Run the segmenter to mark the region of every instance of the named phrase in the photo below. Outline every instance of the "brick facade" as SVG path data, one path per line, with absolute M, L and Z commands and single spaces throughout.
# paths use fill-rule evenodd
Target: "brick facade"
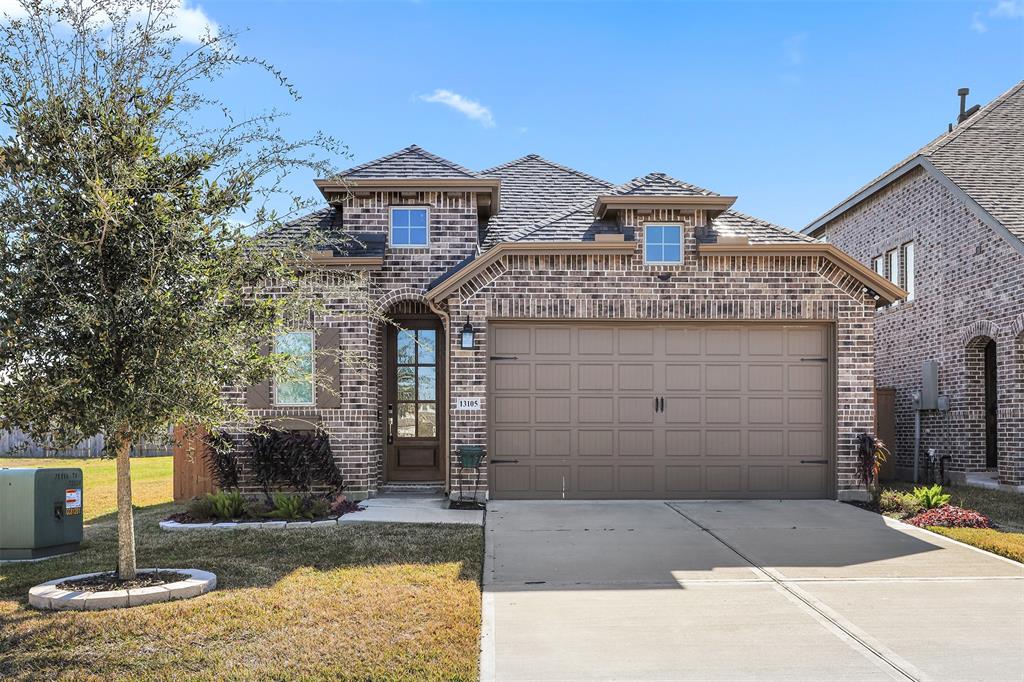
M 870 267 L 873 258 L 911 241 L 915 244 L 915 299 L 875 313 L 875 377 L 878 386 L 896 388 L 897 432 L 897 464 L 905 475 L 913 466 L 914 417 L 910 393 L 920 389 L 922 361 L 938 361 L 940 394 L 951 397 L 949 414 L 923 413 L 921 447 L 952 456 L 954 471 L 969 472 L 985 470 L 983 347 L 990 338 L 996 342 L 998 399 L 998 470 L 1001 483 L 1024 485 L 1024 262 L 1024 256 L 1007 237 L 997 233 L 928 171 L 918 167 L 824 225 L 815 235 L 826 239 Z

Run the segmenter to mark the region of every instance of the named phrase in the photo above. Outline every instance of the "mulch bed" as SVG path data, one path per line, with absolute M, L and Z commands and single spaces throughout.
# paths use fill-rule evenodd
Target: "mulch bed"
M 120 580 L 114 572 L 108 572 L 85 578 L 59 583 L 56 587 L 67 590 L 86 592 L 99 592 L 159 586 L 189 579 L 188 575 L 170 571 L 152 571 L 150 572 L 138 572 L 136 578 L 132 580 Z

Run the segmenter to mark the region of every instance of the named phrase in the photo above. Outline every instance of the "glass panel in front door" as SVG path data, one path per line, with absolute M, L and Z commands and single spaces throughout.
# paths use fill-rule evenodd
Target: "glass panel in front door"
M 436 341 L 436 330 L 399 330 L 396 351 L 396 375 L 398 417 L 397 436 L 401 438 L 434 438 L 437 434 L 436 409 L 437 392 Z

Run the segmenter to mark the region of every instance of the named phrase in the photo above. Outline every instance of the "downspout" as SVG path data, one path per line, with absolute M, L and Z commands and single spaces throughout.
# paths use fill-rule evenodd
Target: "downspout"
M 445 334 L 446 345 L 445 362 L 446 377 L 444 383 L 445 426 L 442 439 L 445 458 L 444 473 L 445 477 L 444 486 L 444 492 L 446 496 L 450 496 L 450 469 L 451 465 L 450 448 L 451 409 L 450 404 L 450 392 L 452 373 L 452 361 L 453 357 L 450 330 L 451 332 L 450 317 L 447 311 L 441 309 L 434 301 L 424 296 L 424 301 L 431 310 L 441 318 Z

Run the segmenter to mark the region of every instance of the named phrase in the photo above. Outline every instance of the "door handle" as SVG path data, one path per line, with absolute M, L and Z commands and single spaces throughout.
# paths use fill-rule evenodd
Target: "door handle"
M 815 459 L 811 460 L 800 460 L 800 464 L 827 464 L 829 460 L 825 459 Z
M 659 402 L 659 411 L 663 413 L 664 413 L 665 401 L 664 397 L 658 398 Z
M 390 404 L 387 407 L 387 444 L 391 446 L 394 442 L 394 434 L 395 426 L 394 422 L 395 416 L 394 405 Z
M 513 463 L 517 463 L 520 461 L 517 459 L 491 459 L 489 463 L 494 464 Z

